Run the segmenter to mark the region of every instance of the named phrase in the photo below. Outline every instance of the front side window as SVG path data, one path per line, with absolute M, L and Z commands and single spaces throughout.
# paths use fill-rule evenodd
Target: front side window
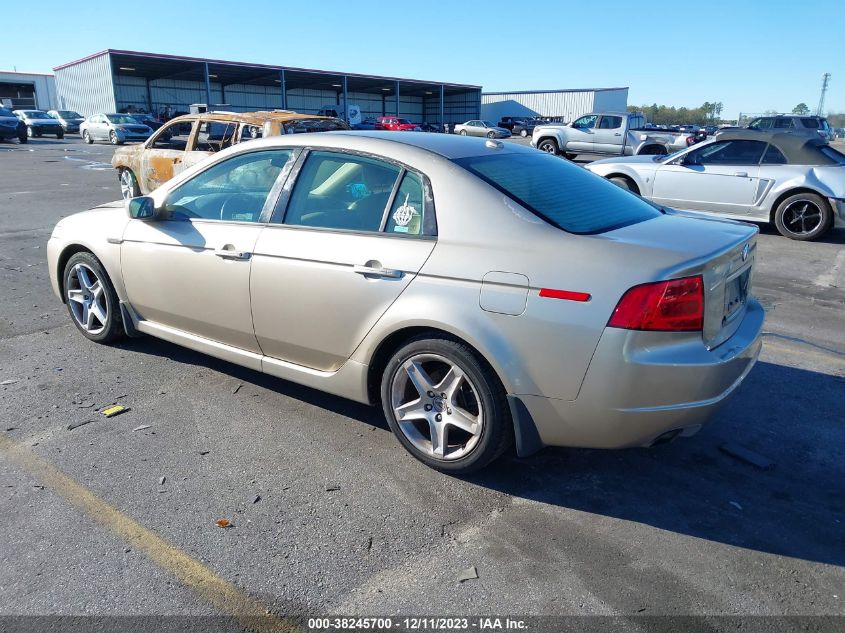
M 766 147 L 766 142 L 756 141 L 733 140 L 710 144 L 689 154 L 685 162 L 689 164 L 710 165 L 758 165 Z
M 296 181 L 283 222 L 288 225 L 376 232 L 380 230 L 385 211 L 401 168 L 382 161 L 362 156 L 331 152 L 315 151 L 309 155 Z
M 572 127 L 578 129 L 590 129 L 594 128 L 597 120 L 597 115 L 588 115 L 578 119 L 573 123 Z
M 652 205 L 578 166 L 545 153 L 532 152 L 528 153 L 489 155 L 455 159 L 455 163 L 477 176 L 549 223 L 568 232 L 579 234 L 591 234 L 604 232 L 658 217 L 662 214 Z
M 774 122 L 773 128 L 778 129 L 790 129 L 794 128 L 794 122 L 792 117 L 777 117 Z
M 276 180 L 293 154 L 292 150 L 280 149 L 241 154 L 217 164 L 177 187 L 168 194 L 164 209 L 171 220 L 188 220 L 195 219 L 252 222 L 258 222 L 266 200 Z
M 214 153 L 231 146 L 234 142 L 235 136 L 237 132 L 237 123 L 233 122 L 205 121 L 200 123 L 200 125 L 197 135 L 195 150 Z
M 193 123 L 189 121 L 184 121 L 180 122 L 175 122 L 161 128 L 151 143 L 150 147 L 154 149 L 164 149 L 180 151 L 185 151 L 193 127 Z
M 769 117 L 764 117 L 753 120 L 749 125 L 748 128 L 751 129 L 763 130 L 772 128 L 773 119 Z

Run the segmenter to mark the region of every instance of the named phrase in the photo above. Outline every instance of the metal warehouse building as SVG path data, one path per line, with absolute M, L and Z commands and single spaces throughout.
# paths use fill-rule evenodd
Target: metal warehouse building
M 575 89 L 565 89 L 557 90 L 483 93 L 481 97 L 481 115 L 483 119 L 496 122 L 504 116 L 548 117 L 561 118 L 567 123 L 584 114 L 599 111 L 627 111 L 628 87 L 621 88 Z
M 130 107 L 156 113 L 169 104 L 175 112 L 187 112 L 191 104 L 226 104 L 233 111 L 288 109 L 304 113 L 316 113 L 320 108 L 346 103 L 359 106 L 364 117 L 398 114 L 415 122 L 454 123 L 479 117 L 482 87 L 446 83 L 207 59 L 109 49 L 54 68 L 60 106 L 87 115 L 99 112 L 115 112 Z
M 0 105 L 7 104 L 14 109 L 34 109 L 49 110 L 57 108 L 57 103 L 56 87 L 53 75 L 40 73 L 27 73 L 12 71 L 0 71 Z

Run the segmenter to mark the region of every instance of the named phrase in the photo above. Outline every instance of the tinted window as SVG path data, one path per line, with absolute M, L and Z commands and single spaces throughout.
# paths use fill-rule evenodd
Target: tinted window
M 381 161 L 360 156 L 329 152 L 312 152 L 308 157 L 297 179 L 284 220 L 284 224 L 348 230 L 379 231 L 389 198 L 400 171 L 398 167 Z
M 786 164 L 787 160 L 781 151 L 776 147 L 772 145 L 769 145 L 762 159 L 762 164 L 766 164 L 770 165 L 775 164 Z
M 820 126 L 818 119 L 810 118 L 801 119 L 804 128 L 818 129 Z
M 175 122 L 161 128 L 150 147 L 157 149 L 167 149 L 181 151 L 185 151 L 192 128 L 192 122 Z
M 455 159 L 456 163 L 484 180 L 548 222 L 566 231 L 582 234 L 598 233 L 658 217 L 661 213 L 646 202 L 580 167 L 553 156 L 537 152 L 529 154 L 501 154 Z
M 278 176 L 292 155 L 292 150 L 274 150 L 242 154 L 214 165 L 172 191 L 165 202 L 165 211 L 170 214 L 171 219 L 199 219 L 251 222 L 258 222 L 267 197 Z
M 753 121 L 748 127 L 751 129 L 757 129 L 761 130 L 765 129 L 769 129 L 772 127 L 773 119 L 771 118 L 758 118 Z
M 790 129 L 794 128 L 794 120 L 790 117 L 779 117 L 775 119 L 773 127 L 779 129 Z
M 599 125 L 599 129 L 616 129 L 622 126 L 622 116 L 602 116 Z
M 230 146 L 234 143 L 235 136 L 237 131 L 237 123 L 230 122 L 206 121 L 201 123 L 197 135 L 195 150 L 207 152 L 217 152 Z
M 690 162 L 703 165 L 755 165 L 759 163 L 767 143 L 759 141 L 734 140 L 711 144 L 689 154 Z

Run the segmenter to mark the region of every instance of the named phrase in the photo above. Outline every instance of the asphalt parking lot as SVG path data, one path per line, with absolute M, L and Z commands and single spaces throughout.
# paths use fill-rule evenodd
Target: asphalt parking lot
M 753 292 L 768 310 L 762 359 L 734 398 L 698 436 L 651 449 L 611 451 L 548 449 L 529 459 L 508 458 L 480 475 L 458 480 L 430 470 L 404 452 L 391 435 L 379 411 L 253 372 L 152 338 L 133 339 L 112 347 L 94 345 L 78 334 L 50 289 L 45 260 L 46 241 L 58 218 L 120 196 L 109 145 L 88 146 L 71 136 L 62 141 L 38 138 L 23 146 L 0 142 L 0 493 L 0 616 L 87 615 L 228 616 L 260 612 L 272 626 L 302 615 L 531 615 L 710 616 L 708 626 L 718 628 L 719 616 L 844 616 L 845 610 L 845 233 L 841 228 L 815 244 L 789 241 L 767 227 L 761 232 Z M 761 469 L 720 450 L 727 443 L 735 443 L 771 460 L 773 468 Z M 131 410 L 108 420 L 97 410 L 116 401 Z M 463 571 L 474 567 L 479 578 L 458 582 Z

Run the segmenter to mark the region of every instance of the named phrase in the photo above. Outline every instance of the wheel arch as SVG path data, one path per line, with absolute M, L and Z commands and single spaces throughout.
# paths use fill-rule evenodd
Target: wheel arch
M 640 188 L 636 181 L 629 175 L 625 173 L 617 172 L 612 172 L 604 177 L 609 181 L 613 178 L 620 178 L 626 180 L 633 188 L 633 193 L 641 194 Z
M 536 147 L 540 148 L 539 147 L 544 141 L 549 140 L 553 141 L 557 146 L 559 151 L 564 149 L 560 139 L 554 134 L 546 134 L 539 137 L 536 142 Z
M 834 211 L 830 206 L 827 195 L 817 190 L 804 186 L 790 188 L 779 194 L 772 204 L 768 214 L 770 223 L 774 224 L 776 211 L 783 201 L 792 196 L 804 193 L 814 194 L 822 198 L 823 202 L 827 207 L 829 211 L 834 212 Z
M 662 153 L 667 155 L 670 153 L 667 146 L 663 144 L 655 142 L 647 142 L 638 149 L 635 155 L 656 155 L 646 150 L 654 148 L 661 150 L 657 155 Z
M 68 261 L 74 255 L 80 252 L 87 252 L 97 258 L 96 254 L 91 249 L 84 245 L 75 243 L 66 246 L 61 252 L 57 260 L 56 270 L 54 271 L 60 292 L 60 297 L 62 302 L 66 304 L 64 271 Z

